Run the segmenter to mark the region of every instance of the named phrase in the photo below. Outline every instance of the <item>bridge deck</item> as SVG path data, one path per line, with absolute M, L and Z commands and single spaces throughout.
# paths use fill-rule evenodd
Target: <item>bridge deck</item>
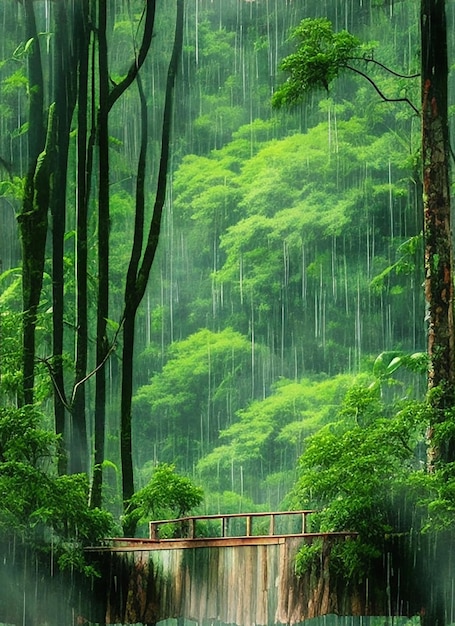
M 246 546 L 259 545 L 277 545 L 285 542 L 286 538 L 299 537 L 310 539 L 334 537 L 345 538 L 357 536 L 355 532 L 336 532 L 324 533 L 307 531 L 307 517 L 316 512 L 312 510 L 302 510 L 298 511 L 248 513 L 193 516 L 169 520 L 158 520 L 149 522 L 149 538 L 107 538 L 103 546 L 89 547 L 89 551 L 123 552 L 179 549 L 186 548 Z M 254 521 L 260 522 L 259 527 L 255 527 Z
M 231 537 L 196 538 L 190 539 L 181 538 L 158 540 L 131 538 L 115 538 L 109 539 L 106 545 L 86 548 L 87 551 L 106 552 L 123 552 L 197 548 L 230 547 L 255 546 L 258 545 L 276 545 L 284 543 L 288 538 L 297 537 L 312 539 L 320 537 L 323 538 L 348 538 L 357 536 L 356 532 L 330 532 L 326 533 L 303 533 L 271 536 Z

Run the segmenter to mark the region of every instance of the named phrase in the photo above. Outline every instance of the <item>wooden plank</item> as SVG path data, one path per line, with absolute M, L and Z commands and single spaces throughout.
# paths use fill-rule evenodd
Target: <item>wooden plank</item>
M 260 545 L 276 545 L 285 543 L 286 539 L 295 538 L 307 539 L 336 537 L 341 538 L 356 537 L 358 533 L 350 532 L 330 532 L 328 533 L 307 533 L 303 534 L 299 533 L 293 534 L 269 536 L 270 535 L 253 536 L 206 538 L 182 539 L 166 539 L 154 541 L 149 539 L 139 538 L 124 539 L 120 538 L 111 539 L 111 545 L 95 546 L 91 546 L 84 549 L 89 552 L 128 552 L 158 550 L 164 550 L 197 548 L 228 547 L 238 547 Z

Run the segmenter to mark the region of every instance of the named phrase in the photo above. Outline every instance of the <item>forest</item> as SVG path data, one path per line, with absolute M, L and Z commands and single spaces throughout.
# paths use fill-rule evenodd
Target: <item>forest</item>
M 332 565 L 347 585 L 369 576 L 382 556 L 385 536 L 433 536 L 452 541 L 455 505 L 455 399 L 452 249 L 450 220 L 455 4 L 452 0 L 209 0 L 158 2 L 149 0 L 0 0 L 0 495 L 0 544 L 9 552 L 17 544 L 58 568 L 96 577 L 82 549 L 108 536 L 143 536 L 149 520 L 188 515 L 317 508 L 314 530 L 359 532 L 359 540 L 334 554 Z M 428 624 L 452 623 L 437 582 L 425 619 Z M 302 572 L 318 558 L 318 545 L 300 552 L 295 567 Z

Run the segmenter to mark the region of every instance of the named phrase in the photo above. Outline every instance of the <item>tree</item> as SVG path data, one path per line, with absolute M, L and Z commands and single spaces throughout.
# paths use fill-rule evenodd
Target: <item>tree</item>
M 123 498 L 125 508 L 131 505 L 134 487 L 132 444 L 131 411 L 133 388 L 133 357 L 135 321 L 138 308 L 144 296 L 159 240 L 162 215 L 166 196 L 173 104 L 173 96 L 175 81 L 183 43 L 184 7 L 183 0 L 178 0 L 175 26 L 174 45 L 168 69 L 163 115 L 160 163 L 153 215 L 150 223 L 147 241 L 142 256 L 142 244 L 144 233 L 144 212 L 145 196 L 144 192 L 147 145 L 147 110 L 145 98 L 139 76 L 138 83 L 141 105 L 141 118 L 142 122 L 141 147 L 138 168 L 136 195 L 136 210 L 134 239 L 125 288 L 125 304 L 122 321 L 124 327 L 123 340 L 121 407 L 121 451 Z M 127 526 L 125 530 L 127 535 L 132 534 Z
M 447 29 L 444 0 L 422 0 L 421 6 L 422 76 L 422 151 L 425 260 L 425 289 L 428 308 L 428 350 L 431 361 L 429 376 L 430 402 L 434 410 L 429 435 L 432 441 L 429 452 L 429 468 L 432 472 L 438 462 L 451 462 L 455 460 L 455 434 L 452 429 L 446 430 L 442 439 L 438 431 L 438 425 L 448 421 L 447 412 L 455 402 L 453 290 L 453 246 L 450 214 L 451 210 L 450 187 L 450 149 L 448 123 L 448 99 L 447 82 L 448 78 Z
M 106 376 L 104 366 L 108 358 L 110 349 L 107 337 L 107 323 L 109 316 L 109 227 L 110 223 L 109 158 L 109 113 L 115 103 L 138 76 L 139 71 L 145 60 L 151 44 L 155 17 L 156 3 L 151 0 L 147 1 L 144 10 L 144 25 L 142 41 L 136 56 L 123 80 L 111 88 L 109 77 L 107 33 L 107 4 L 105 0 L 100 0 L 98 36 L 99 70 L 99 103 L 97 128 L 99 152 L 98 228 L 98 289 L 97 312 L 95 426 L 95 449 L 93 485 L 91 498 L 93 506 L 101 506 L 102 466 L 104 455 L 104 449 L 106 414 Z M 141 152 L 138 179 L 144 180 L 144 166 L 141 162 L 145 157 Z M 125 482 L 129 480 L 129 474 L 125 476 L 123 467 L 122 477 Z M 122 442 L 126 435 L 122 427 Z M 143 190 L 136 193 L 143 196 Z
M 426 418 L 426 407 L 422 403 L 401 401 L 396 405 L 383 402 L 378 384 L 365 385 L 358 381 L 352 385 L 340 407 L 337 418 L 308 439 L 298 466 L 299 477 L 293 491 L 292 506 L 317 508 L 318 514 L 312 517 L 312 532 L 331 532 L 343 529 L 358 532 L 356 541 L 340 542 L 333 546 L 328 570 L 319 575 L 333 576 L 337 582 L 362 597 L 366 605 L 362 608 L 367 614 L 379 607 L 385 610 L 387 601 L 394 605 L 396 595 L 410 599 L 410 610 L 430 609 L 432 599 L 425 580 L 421 592 L 416 591 L 421 583 L 420 570 L 424 564 L 419 559 L 410 577 L 403 576 L 406 566 L 402 552 L 396 550 L 401 538 L 422 530 L 426 516 L 413 482 L 421 476 L 421 457 Z M 296 567 L 302 576 L 320 557 L 322 545 L 317 542 L 303 547 L 297 554 Z M 384 552 L 390 559 L 389 566 L 384 566 Z M 402 577 L 402 584 L 395 582 Z
M 425 293 L 427 302 L 429 371 L 428 375 L 429 401 L 435 411 L 433 422 L 446 421 L 444 411 L 454 403 L 454 388 L 453 258 L 450 218 L 449 149 L 447 103 L 447 83 L 448 71 L 445 2 L 441 0 L 421 0 L 421 63 L 422 169 L 424 213 L 425 271 Z M 373 79 L 355 67 L 352 62 L 367 62 L 391 71 L 371 56 L 359 56 L 360 42 L 344 31 L 335 35 L 328 20 L 304 20 L 292 35 L 297 39 L 297 52 L 283 59 L 282 69 L 290 74 L 289 80 L 277 90 L 273 98 L 274 105 L 279 107 L 301 101 L 305 92 L 322 87 L 328 89 L 330 84 L 341 72 L 354 71 L 367 79 L 385 101 L 404 101 L 418 113 L 418 110 L 407 97 L 389 98 L 384 95 Z M 428 433 L 433 441 L 429 453 L 429 470 L 433 468 L 435 458 L 441 454 L 446 461 L 455 459 L 454 435 L 447 436 L 442 450 L 434 437 L 434 423 Z M 405 77 L 392 71 L 396 77 Z
M 28 135 L 28 161 L 22 208 L 19 218 L 22 248 L 23 335 L 23 382 L 19 404 L 32 404 L 34 393 L 35 344 L 35 333 L 37 314 L 43 279 L 46 240 L 47 236 L 50 175 L 49 162 L 54 141 L 52 127 L 54 122 L 53 109 L 49 116 L 48 124 L 45 123 L 43 68 L 34 5 L 32 0 L 25 0 L 24 5 L 26 28 L 26 39 L 29 43 L 28 69 L 29 99 L 29 119 L 33 120 Z M 46 128 L 48 133 L 46 140 Z
M 75 351 L 74 380 L 71 403 L 71 411 L 76 417 L 78 428 L 84 434 L 86 426 L 86 395 L 84 382 L 87 375 L 88 363 L 88 311 L 89 307 L 88 286 L 88 218 L 95 135 L 95 118 L 92 112 L 91 130 L 89 134 L 89 85 L 93 77 L 89 78 L 90 59 L 91 9 L 89 0 L 85 0 L 81 5 L 78 23 L 76 27 L 80 35 L 80 48 L 77 78 L 78 107 L 77 114 L 77 180 L 76 241 L 76 258 L 75 277 L 77 286 L 75 308 Z M 56 400 L 56 408 L 59 412 L 59 419 L 56 428 L 57 434 L 63 433 L 65 425 L 65 407 L 60 408 L 60 403 Z M 61 390 L 63 388 L 63 382 L 60 377 Z M 61 466 L 61 471 L 67 468 Z
M 234 411 L 245 402 L 245 397 L 250 397 L 249 375 L 251 366 L 251 343 L 247 338 L 228 328 L 218 333 L 204 329 L 172 345 L 169 350 L 168 359 L 161 371 L 154 374 L 149 384 L 139 388 L 133 399 L 137 424 L 134 431 L 138 439 L 155 441 L 158 445 L 158 457 L 160 461 L 177 462 L 189 472 L 194 463 L 209 450 L 218 437 L 220 430 L 230 423 Z M 141 451 L 138 455 L 140 467 L 149 458 Z M 257 346 L 256 359 L 261 351 Z
M 360 75 L 369 82 L 384 101 L 391 102 L 405 102 L 418 114 L 418 110 L 408 97 L 388 97 L 380 88 L 377 82 L 364 71 L 359 68 L 359 64 L 371 64 L 399 78 L 416 78 L 418 74 L 408 76 L 395 72 L 374 58 L 372 51 L 357 38 L 345 30 L 335 33 L 329 20 L 325 18 L 313 19 L 309 18 L 303 20 L 292 32 L 291 38 L 297 42 L 297 51 L 284 59 L 281 63 L 280 68 L 289 74 L 288 80 L 277 89 L 272 98 L 272 104 L 276 107 L 295 104 L 302 101 L 304 95 L 310 91 L 323 89 L 328 92 L 331 84 L 334 80 L 347 71 Z
M 85 569 L 86 565 L 83 550 L 83 546 L 98 541 L 114 528 L 112 516 L 108 512 L 89 508 L 88 503 L 89 482 L 86 475 L 58 476 L 55 471 L 59 452 L 58 437 L 42 426 L 43 416 L 35 409 L 28 405 L 20 409 L 0 409 L 0 491 L 2 498 L 0 513 L 0 544 L 5 545 L 19 534 L 27 547 L 48 555 L 63 568 Z M 52 535 L 52 544 L 48 541 Z
M 281 490 L 285 492 L 290 489 L 295 478 L 294 461 L 298 456 L 308 437 L 334 418 L 340 401 L 353 378 L 349 375 L 326 379 L 306 378 L 296 382 L 283 379 L 273 386 L 272 393 L 264 399 L 254 401 L 246 407 L 237 411 L 235 420 L 220 432 L 220 439 L 223 443 L 201 458 L 197 465 L 197 469 L 204 483 L 219 492 L 229 487 L 260 502 L 264 501 L 267 483 L 276 479 L 282 485 Z M 282 506 L 278 498 L 271 506 Z
M 160 463 L 155 468 L 151 478 L 146 485 L 134 493 L 125 510 L 124 528 L 128 529 L 134 537 L 137 524 L 149 521 L 151 516 L 155 519 L 174 519 L 186 516 L 190 511 L 201 503 L 203 498 L 203 489 L 195 485 L 188 477 L 178 475 L 173 464 Z
M 158 244 L 167 185 L 174 87 L 182 50 L 184 1 L 177 2 L 174 50 L 169 63 L 161 132 L 161 155 L 154 209 L 147 242 L 144 225 L 148 191 L 147 183 L 154 173 L 147 163 L 147 147 L 152 142 L 147 124 L 146 90 L 138 75 L 146 60 L 152 41 L 157 3 L 152 0 L 141 0 L 116 6 L 114 11 L 107 0 L 51 3 L 44 8 L 30 0 L 18 4 L 17 13 L 25 16 L 25 42 L 21 48 L 27 67 L 29 106 L 26 129 L 28 165 L 20 214 L 18 218 L 23 250 L 23 341 L 22 388 L 18 395 L 20 404 L 32 404 L 36 398 L 34 388 L 36 363 L 39 359 L 46 365 L 53 384 L 55 429 L 63 454 L 59 456 L 59 472 L 89 472 L 91 445 L 94 451 L 93 480 L 90 495 L 92 507 L 101 506 L 107 404 L 106 365 L 118 339 L 123 332 L 121 443 L 125 502 L 129 502 L 134 491 L 131 440 L 131 405 L 136 313 L 145 292 Z M 136 225 L 130 267 L 123 272 L 122 279 L 126 274 L 123 312 L 110 305 L 112 272 L 110 266 L 111 210 L 112 180 L 117 174 L 110 165 L 114 151 L 111 133 L 116 103 L 137 80 L 142 121 L 142 144 L 138 158 L 136 196 Z M 44 303 L 43 285 L 46 259 L 46 241 L 51 248 L 52 314 L 46 318 L 52 331 L 52 357 L 36 349 L 39 305 Z M 117 22 L 117 9 L 123 12 L 133 56 L 123 75 L 119 76 L 112 50 Z M 86 387 L 92 376 L 95 383 L 93 439 L 87 422 Z M 96 314 L 96 334 L 94 364 L 90 365 L 89 321 Z M 96 256 L 90 257 L 89 245 L 90 229 L 96 223 Z M 116 316 L 119 320 L 113 341 L 109 340 L 109 328 L 117 325 L 108 318 Z M 76 281 L 65 273 L 70 259 L 74 264 Z M 95 307 L 90 302 L 90 280 L 96 286 Z M 72 259 L 68 241 L 73 233 L 75 254 Z M 75 182 L 75 210 L 71 213 L 72 186 Z M 173 19 L 175 9 L 163 9 L 166 18 Z M 76 182 L 68 175 L 74 163 L 77 174 Z M 131 35 L 134 25 L 133 14 L 137 23 L 137 34 Z M 67 356 L 75 353 L 74 368 Z M 69 225 L 74 218 L 75 232 L 71 233 Z M 154 97 L 161 97 L 153 82 Z M 42 34 L 44 19 L 49 33 Z M 6 173 L 13 177 L 6 160 Z M 92 275 L 90 265 L 97 267 Z M 96 221 L 91 216 L 95 208 Z
M 423 228 L 425 251 L 425 293 L 427 302 L 429 367 L 428 372 L 428 409 L 424 417 L 429 423 L 428 435 L 427 471 L 431 474 L 436 473 L 436 481 L 442 477 L 444 497 L 439 496 L 435 511 L 443 500 L 446 513 L 451 511 L 451 492 L 453 480 L 453 462 L 455 458 L 455 434 L 453 412 L 454 384 L 453 251 L 450 217 L 449 156 L 450 151 L 448 130 L 447 87 L 448 70 L 445 4 L 444 0 L 421 0 L 421 102 L 422 134 L 421 138 L 423 197 Z M 352 49 L 333 59 L 319 50 L 314 57 L 306 53 L 305 42 L 299 44 L 303 59 L 296 54 L 283 62 L 283 69 L 291 72 L 291 94 L 296 97 L 305 89 L 317 87 L 323 81 L 325 88 L 341 70 L 355 70 L 349 63 Z M 424 623 L 444 624 L 444 598 L 442 585 L 436 582 L 426 600 Z M 308 466 L 301 482 L 314 489 L 315 481 L 326 473 L 320 469 L 336 472 L 343 455 L 327 449 L 315 464 L 317 479 Z M 405 444 L 402 458 L 398 440 L 387 457 L 394 463 L 401 458 L 399 467 L 412 450 L 408 434 L 387 432 L 387 445 L 398 434 L 399 441 Z M 370 517 L 372 499 L 381 492 L 376 485 L 369 484 L 362 506 L 366 510 L 354 512 L 355 525 L 361 529 L 361 519 Z M 338 486 L 328 495 L 335 509 L 339 506 L 343 518 L 355 499 L 346 507 Z M 362 450 L 359 439 L 355 456 L 357 462 L 369 464 L 374 457 L 371 451 Z M 377 511 L 387 511 L 387 503 L 374 504 L 374 521 L 381 521 Z M 278 92 L 275 102 L 278 106 L 286 102 L 286 86 Z M 322 77 L 308 73 L 315 58 L 318 64 Z M 351 475 L 357 463 L 348 459 L 342 466 Z M 374 476 L 378 476 L 378 469 L 386 457 L 374 460 Z M 350 484 L 341 475 L 330 484 Z M 361 474 L 371 478 L 372 474 L 366 465 Z M 397 474 L 397 470 L 386 467 L 386 475 Z M 377 530 L 380 537 L 387 529 L 385 525 Z M 381 92 L 372 79 L 367 77 L 381 96 Z M 361 441 L 367 444 L 369 437 L 364 434 Z M 389 420 L 386 424 L 387 431 L 393 423 Z M 312 455 L 309 449 L 302 459 Z M 356 439 L 351 432 L 349 442 Z M 303 77 L 299 73 L 303 64 Z M 356 498 L 360 494 L 356 485 Z M 413 413 L 418 414 L 419 410 L 414 408 Z M 321 64 L 327 58 L 327 65 Z

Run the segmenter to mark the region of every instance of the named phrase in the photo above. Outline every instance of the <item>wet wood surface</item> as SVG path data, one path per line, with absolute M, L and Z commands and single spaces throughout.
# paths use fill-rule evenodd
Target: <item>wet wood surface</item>
M 158 550 L 137 542 L 137 546 L 118 546 L 116 550 L 97 552 L 102 564 L 104 586 L 107 593 L 105 624 L 155 623 L 168 618 L 183 618 L 200 623 L 212 622 L 244 626 L 279 624 L 296 624 L 310 618 L 341 611 L 355 612 L 364 607 L 349 605 L 349 599 L 341 597 L 329 574 L 330 547 L 333 541 L 355 540 L 344 537 L 326 537 L 323 552 L 317 570 L 299 578 L 295 573 L 295 555 L 303 542 L 311 542 L 315 536 L 230 538 L 229 542 L 219 539 L 210 544 L 196 545 L 194 540 L 178 540 L 171 546 L 168 542 Z M 316 576 L 318 584 L 312 584 Z

